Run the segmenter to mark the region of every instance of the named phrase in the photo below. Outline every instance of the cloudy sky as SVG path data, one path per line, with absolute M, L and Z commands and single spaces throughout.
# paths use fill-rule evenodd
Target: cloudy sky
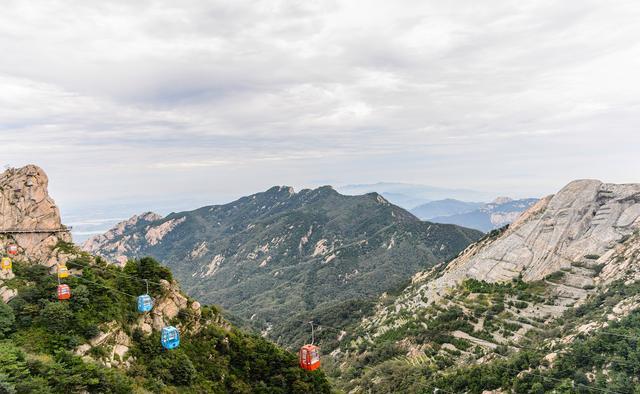
M 51 177 L 51 191 L 64 210 L 93 201 L 139 201 L 182 198 L 220 200 L 282 184 L 305 186 L 393 181 L 475 189 L 517 196 L 534 196 L 552 192 L 574 178 L 596 178 L 613 182 L 640 182 L 640 4 L 636 1 L 329 1 L 129 1 L 4 1 L 0 15 L 0 143 L 3 163 L 16 166 L 31 162 L 44 167 Z

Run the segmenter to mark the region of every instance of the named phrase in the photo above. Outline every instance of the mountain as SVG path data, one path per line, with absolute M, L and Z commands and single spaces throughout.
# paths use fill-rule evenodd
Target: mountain
M 386 192 L 379 193 L 386 199 L 392 203 L 408 210 L 416 206 L 426 203 L 428 200 L 421 198 L 408 195 L 400 193 Z M 370 191 L 361 193 L 362 194 L 373 192 L 374 191 Z M 350 194 L 349 192 L 344 194 Z
M 415 207 L 410 212 L 422 220 L 430 220 L 439 217 L 443 217 L 467 213 L 479 209 L 486 204 L 479 202 L 467 202 L 454 199 L 445 199 L 443 200 L 438 200 L 429 202 Z
M 68 229 L 60 224 L 57 207 L 47 193 L 47 177 L 43 170 L 33 165 L 18 169 L 11 169 L 0 176 L 2 191 L 0 218 L 4 232 L 3 243 L 15 243 L 20 247 L 11 267 L 0 269 L 2 300 L 0 304 L 0 393 L 36 393 L 81 392 L 116 393 L 147 392 L 330 393 L 329 384 L 322 371 L 307 372 L 298 367 L 297 356 L 258 336 L 247 334 L 227 322 L 217 306 L 204 306 L 183 294 L 170 271 L 151 258 L 131 260 L 119 266 L 90 255 L 69 242 Z M 180 331 L 180 346 L 170 351 L 164 349 L 160 341 L 160 331 L 171 324 Z M 147 293 L 153 298 L 153 309 L 143 314 L 137 311 L 137 296 Z M 71 288 L 71 299 L 60 301 L 56 295 L 60 281 Z M 52 264 L 66 264 L 71 275 L 58 279 Z
M 430 201 L 446 199 L 448 198 L 466 201 L 488 201 L 495 196 L 493 193 L 464 189 L 454 189 L 437 187 L 426 185 L 403 183 L 380 182 L 373 184 L 356 184 L 340 186 L 337 190 L 342 193 L 348 195 L 358 195 L 375 192 L 379 193 L 393 203 L 407 209 L 411 209 L 425 203 Z
M 296 192 L 290 187 L 278 186 L 224 205 L 208 206 L 192 211 L 171 214 L 163 218 L 149 213 L 135 217 L 103 235 L 87 240 L 84 249 L 113 261 L 148 256 L 158 258 L 170 267 L 190 295 L 204 302 L 218 303 L 240 317 L 249 320 L 275 338 L 289 333 L 282 327 L 290 327 L 308 332 L 307 322 L 315 318 L 317 313 L 333 313 L 337 310 L 352 308 L 357 304 L 403 284 L 416 272 L 453 257 L 481 236 L 480 232 L 455 226 L 423 222 L 403 209 L 391 204 L 377 193 L 358 196 L 343 196 L 328 186 Z
M 328 341 L 326 347 L 336 358 L 332 373 L 344 390 L 356 392 L 470 392 L 581 392 L 598 391 L 631 393 L 638 384 L 638 359 L 635 342 L 640 338 L 640 211 L 640 184 L 615 185 L 593 180 L 579 180 L 569 184 L 556 194 L 541 199 L 508 227 L 492 231 L 449 263 L 415 275 L 411 284 L 397 295 L 387 294 L 380 298 L 373 312 L 345 331 L 339 341 Z
M 62 225 L 59 210 L 54 201 L 48 194 L 48 177 L 42 169 L 34 165 L 28 165 L 21 168 L 9 168 L 0 175 L 0 247 L 4 250 L 8 244 L 16 244 L 20 252 L 17 258 L 47 260 L 51 251 L 51 247 L 60 241 L 70 241 L 71 237 L 68 229 Z
M 10 244 L 18 247 L 18 255 L 13 258 L 15 261 L 36 260 L 50 268 L 55 265 L 55 257 L 52 252 L 53 247 L 59 242 L 72 240 L 68 229 L 62 225 L 59 211 L 54 201 L 48 194 L 48 178 L 42 169 L 34 165 L 28 165 L 21 168 L 9 168 L 0 175 L 0 250 L 5 251 Z M 11 273 L 6 271 L 0 271 L 0 301 L 7 302 L 16 296 L 17 292 L 6 284 L 13 278 Z
M 524 211 L 534 204 L 538 200 L 533 198 L 515 200 L 505 197 L 500 197 L 490 203 L 484 204 L 478 208 L 470 211 L 431 217 L 427 219 L 433 222 L 453 224 L 476 229 L 484 232 L 488 232 L 501 227 L 510 223 L 514 220 Z M 422 219 L 425 216 L 420 214 L 420 206 L 411 211 Z

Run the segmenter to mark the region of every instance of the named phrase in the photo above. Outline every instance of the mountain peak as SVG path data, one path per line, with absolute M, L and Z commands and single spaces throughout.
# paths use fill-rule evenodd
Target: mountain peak
M 327 185 L 312 189 L 304 189 L 296 194 L 288 186 L 277 186 L 223 205 L 209 206 L 167 217 L 151 223 L 141 223 L 96 237 L 84 249 L 112 260 L 125 260 L 145 256 L 154 256 L 166 263 L 190 294 L 204 302 L 215 302 L 266 330 L 265 335 L 285 335 L 283 323 L 294 314 L 303 311 L 314 313 L 329 305 L 374 296 L 407 280 L 417 271 L 453 257 L 483 234 L 478 231 L 453 226 L 422 222 L 406 211 L 391 204 L 377 193 L 347 197 Z M 289 292 L 281 289 L 305 287 L 305 291 Z M 402 264 L 396 261 L 398 255 L 403 255 Z
M 296 194 L 294 188 L 290 186 L 284 185 L 277 185 L 279 186 L 274 186 L 268 189 L 265 193 L 272 194 L 286 194 L 290 196 Z
M 27 260 L 47 261 L 51 255 L 51 249 L 60 241 L 71 241 L 71 236 L 66 227 L 62 225 L 59 209 L 48 193 L 48 184 L 49 180 L 44 170 L 36 165 L 30 164 L 20 168 L 9 168 L 0 175 L 0 231 L 4 236 L 0 246 L 4 249 L 6 243 L 16 243 L 21 250 L 19 258 Z
M 509 202 L 514 201 L 512 198 L 505 196 L 499 196 L 492 201 L 493 204 L 504 204 Z

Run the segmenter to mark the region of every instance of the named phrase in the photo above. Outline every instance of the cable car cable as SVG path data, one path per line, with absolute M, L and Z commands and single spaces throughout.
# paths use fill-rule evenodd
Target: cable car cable
M 126 274 L 120 271 L 115 272 L 112 270 L 95 265 L 86 264 L 82 264 L 77 262 L 69 262 L 69 264 L 75 264 L 86 268 L 95 269 L 101 270 L 101 271 L 124 277 L 126 277 L 140 281 L 148 281 L 148 283 L 156 284 L 157 285 L 162 286 L 162 284 L 158 282 L 150 281 L 146 279 Z M 116 268 L 117 271 L 120 268 Z M 113 265 L 111 266 L 118 267 L 114 265 Z
M 73 277 L 79 279 L 95 284 L 102 287 L 134 298 L 137 298 L 137 296 L 132 295 L 128 293 L 118 290 L 106 285 L 93 281 L 90 280 L 78 275 L 72 274 Z
M 133 298 L 136 299 L 139 297 L 116 289 L 112 287 L 90 280 L 78 275 L 72 274 L 71 276 L 97 285 L 110 290 L 120 293 Z M 199 319 L 203 317 L 202 316 L 194 314 L 183 308 L 184 309 L 180 309 L 180 313 L 187 315 L 191 317 Z

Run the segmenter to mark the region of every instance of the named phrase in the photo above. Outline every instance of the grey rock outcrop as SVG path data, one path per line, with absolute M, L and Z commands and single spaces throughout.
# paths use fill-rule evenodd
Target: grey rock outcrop
M 40 262 L 47 261 L 50 257 L 52 248 L 60 241 L 71 242 L 71 235 L 62 224 L 59 210 L 54 201 L 48 194 L 48 177 L 42 169 L 34 165 L 28 165 L 18 169 L 10 168 L 0 175 L 0 247 L 4 249 L 9 243 L 15 243 L 19 248 L 19 253 L 16 257 L 17 260 Z
M 490 282 L 505 281 L 521 276 L 526 281 L 540 280 L 561 269 L 569 269 L 576 263 L 597 259 L 640 228 L 640 184 L 606 184 L 596 180 L 579 180 L 570 183 L 555 195 L 544 198 L 518 218 L 504 234 L 488 245 L 468 251 L 450 264 L 442 277 L 433 282 L 433 287 L 438 288 L 445 284 L 453 284 L 465 278 L 473 278 Z
M 402 313 L 414 314 L 432 304 L 448 304 L 447 296 L 455 287 L 466 279 L 483 280 L 489 282 L 501 282 L 519 278 L 527 282 L 542 281 L 554 300 L 552 304 L 532 303 L 520 311 L 520 316 L 528 316 L 545 322 L 561 315 L 570 306 L 580 304 L 591 294 L 617 279 L 630 283 L 640 280 L 640 184 L 608 184 L 595 180 L 579 180 L 570 183 L 556 194 L 542 199 L 526 211 L 504 231 L 490 234 L 465 250 L 442 270 L 441 267 L 415 275 L 410 286 L 405 289 L 392 305 L 386 306 L 382 299 L 374 316 L 363 319 L 360 325 L 374 337 L 407 322 Z
M 62 225 L 59 210 L 55 203 L 48 193 L 48 177 L 42 169 L 34 165 L 28 165 L 19 169 L 11 168 L 0 174 L 0 251 L 5 251 L 9 245 L 14 244 L 18 246 L 18 253 L 13 259 L 17 261 L 32 262 L 48 266 L 56 264 L 52 260 L 56 258 L 58 253 L 54 251 L 55 246 L 61 241 L 71 242 L 71 236 L 68 230 Z M 8 287 L 6 281 L 13 278 L 13 274 L 10 270 L 0 272 L 0 300 L 7 303 L 17 295 L 17 291 Z

